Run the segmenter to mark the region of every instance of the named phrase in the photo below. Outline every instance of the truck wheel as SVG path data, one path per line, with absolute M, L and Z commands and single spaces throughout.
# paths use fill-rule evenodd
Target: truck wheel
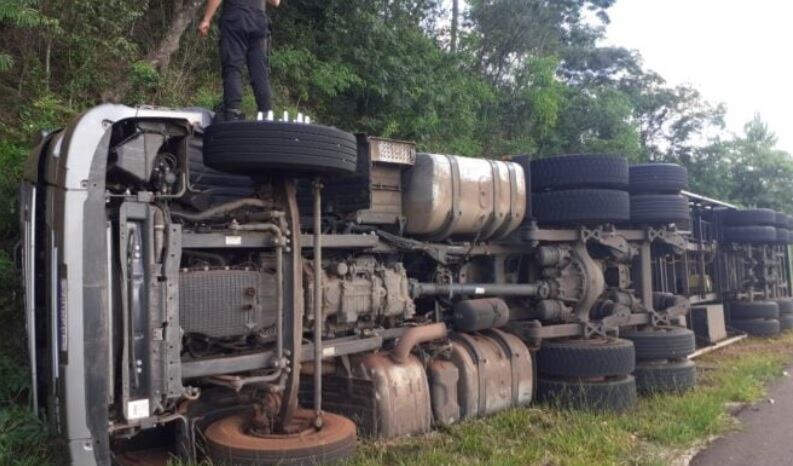
M 637 361 L 663 360 L 684 358 L 695 351 L 696 347 L 694 332 L 686 328 L 669 326 L 660 326 L 620 331 L 620 337 L 633 342 Z
M 538 400 L 558 408 L 569 409 L 622 412 L 632 408 L 637 400 L 636 382 L 633 376 L 629 375 L 599 382 L 583 381 L 568 381 L 539 377 L 537 394 Z
M 781 244 L 787 244 L 790 240 L 790 235 L 789 231 L 785 228 L 781 228 L 777 227 L 776 230 L 776 241 Z
M 627 160 L 622 157 L 598 155 L 571 155 L 532 160 L 530 169 L 532 189 L 536 192 L 581 188 L 627 189 L 629 182 L 629 172 Z
M 725 214 L 725 224 L 733 226 L 770 226 L 776 224 L 776 213 L 770 209 L 760 208 L 762 209 L 728 210 Z
M 578 190 L 552 191 L 532 195 L 533 213 L 539 224 L 544 225 L 577 225 L 593 225 L 609 223 L 623 223 L 628 221 L 630 217 L 630 201 L 628 193 L 624 191 L 597 189 L 582 189 Z
M 666 193 L 677 194 L 681 191 L 689 188 L 687 168 L 677 164 L 667 163 L 652 163 L 644 164 L 632 165 L 629 170 L 630 182 L 630 192 L 634 194 L 661 194 Z
M 642 363 L 638 364 L 634 373 L 636 381 L 637 389 L 640 394 L 650 394 L 674 392 L 682 392 L 693 388 L 696 384 L 696 367 L 693 361 L 685 360 L 683 361 L 656 363 Z
M 593 338 L 591 339 L 581 339 L 554 341 L 544 341 L 537 355 L 538 372 L 545 375 L 560 377 L 581 378 L 590 378 L 620 376 L 630 374 L 635 366 L 635 355 L 633 343 L 629 341 L 615 338 Z
M 775 212 L 775 221 L 774 225 L 778 228 L 788 228 L 789 220 L 789 216 L 782 212 L 777 212 L 779 211 Z
M 757 244 L 764 244 L 776 242 L 777 235 L 775 227 L 770 226 L 737 226 L 725 228 L 724 235 L 726 240 L 740 243 Z
M 776 335 L 780 333 L 780 322 L 776 319 L 737 319 L 731 321 L 730 325 L 734 328 L 753 336 L 759 336 L 764 337 Z
M 780 331 L 784 331 L 788 330 L 793 329 L 793 314 L 784 314 L 779 317 Z
M 789 315 L 793 314 L 793 299 L 789 298 L 782 298 L 775 301 L 778 306 L 780 315 Z
M 734 301 L 729 304 L 729 314 L 732 319 L 742 320 L 745 319 L 775 319 L 779 317 L 780 313 L 779 306 L 776 302 L 770 301 L 760 301 L 750 302 Z
M 635 224 L 653 225 L 674 223 L 681 224 L 690 222 L 690 212 L 688 199 L 682 195 L 664 194 L 643 194 L 641 195 L 633 195 L 630 199 L 631 222 Z
M 247 175 L 269 174 L 275 171 L 287 172 L 291 175 L 298 176 L 327 173 L 332 174 L 347 174 L 356 172 L 357 162 L 357 143 L 353 135 L 331 127 L 283 122 L 251 121 L 237 121 L 213 124 L 206 129 L 204 139 L 204 162 L 206 166 L 222 171 Z
M 205 431 L 209 455 L 214 465 L 302 465 L 331 463 L 349 458 L 354 454 L 356 442 L 356 431 L 355 424 L 347 418 L 329 413 L 323 413 L 323 428 L 317 431 L 311 424 L 314 414 L 309 410 L 298 410 L 295 414 L 295 419 L 300 425 L 294 434 L 255 434 L 249 431 L 248 426 L 252 412 L 246 415 L 233 415 L 212 423 Z

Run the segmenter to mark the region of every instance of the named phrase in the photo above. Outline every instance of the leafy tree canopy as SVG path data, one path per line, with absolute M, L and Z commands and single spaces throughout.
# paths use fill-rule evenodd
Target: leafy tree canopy
M 455 1 L 458 18 L 439 0 L 291 0 L 272 10 L 273 32 L 271 64 L 278 108 L 308 113 L 316 120 L 349 130 L 417 141 L 421 149 L 472 156 L 501 157 L 519 153 L 540 157 L 569 153 L 593 152 L 624 155 L 635 161 L 673 161 L 689 166 L 694 190 L 740 204 L 787 208 L 793 195 L 791 155 L 776 149 L 774 137 L 759 117 L 747 125 L 744 135 L 724 133 L 725 106 L 708 103 L 694 87 L 669 85 L 661 76 L 647 69 L 637 51 L 598 45 L 609 24 L 609 10 L 615 0 L 473 0 Z M 220 100 L 219 66 L 216 47 L 217 31 L 210 40 L 201 40 L 193 33 L 203 0 L 0 0 L 0 159 L 10 194 L 30 138 L 41 128 L 61 125 L 78 112 L 102 101 L 212 107 Z M 250 94 L 244 102 L 250 115 L 254 108 Z

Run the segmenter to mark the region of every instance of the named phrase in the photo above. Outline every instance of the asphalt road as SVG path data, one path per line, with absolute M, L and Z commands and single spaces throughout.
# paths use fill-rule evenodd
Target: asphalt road
M 697 454 L 691 462 L 690 466 L 770 466 L 793 465 L 793 377 L 787 376 L 770 388 L 768 398 L 753 406 L 745 408 L 738 416 L 741 423 L 740 430 L 715 441 L 706 449 Z M 793 368 L 788 368 L 788 373 L 793 375 Z M 775 400 L 770 404 L 769 399 Z

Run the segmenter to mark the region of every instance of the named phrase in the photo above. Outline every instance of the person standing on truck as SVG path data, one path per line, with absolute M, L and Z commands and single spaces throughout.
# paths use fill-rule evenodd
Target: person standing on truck
M 244 116 L 240 109 L 243 94 L 242 81 L 242 64 L 247 63 L 250 78 L 259 112 L 266 113 L 272 109 L 272 93 L 269 80 L 268 60 L 266 43 L 269 33 L 269 21 L 266 11 L 266 3 L 277 8 L 281 0 L 208 0 L 204 16 L 198 27 L 199 34 L 205 38 L 209 33 L 212 19 L 222 2 L 223 8 L 219 24 L 220 32 L 219 46 L 222 72 L 224 99 L 217 120 L 222 121 L 244 120 Z

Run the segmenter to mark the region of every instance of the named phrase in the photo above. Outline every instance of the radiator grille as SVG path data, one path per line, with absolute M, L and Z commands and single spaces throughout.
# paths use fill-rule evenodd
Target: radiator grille
M 201 270 L 180 272 L 180 325 L 185 333 L 198 333 L 214 337 L 230 337 L 251 334 L 275 324 L 275 275 L 255 271 L 237 270 Z

